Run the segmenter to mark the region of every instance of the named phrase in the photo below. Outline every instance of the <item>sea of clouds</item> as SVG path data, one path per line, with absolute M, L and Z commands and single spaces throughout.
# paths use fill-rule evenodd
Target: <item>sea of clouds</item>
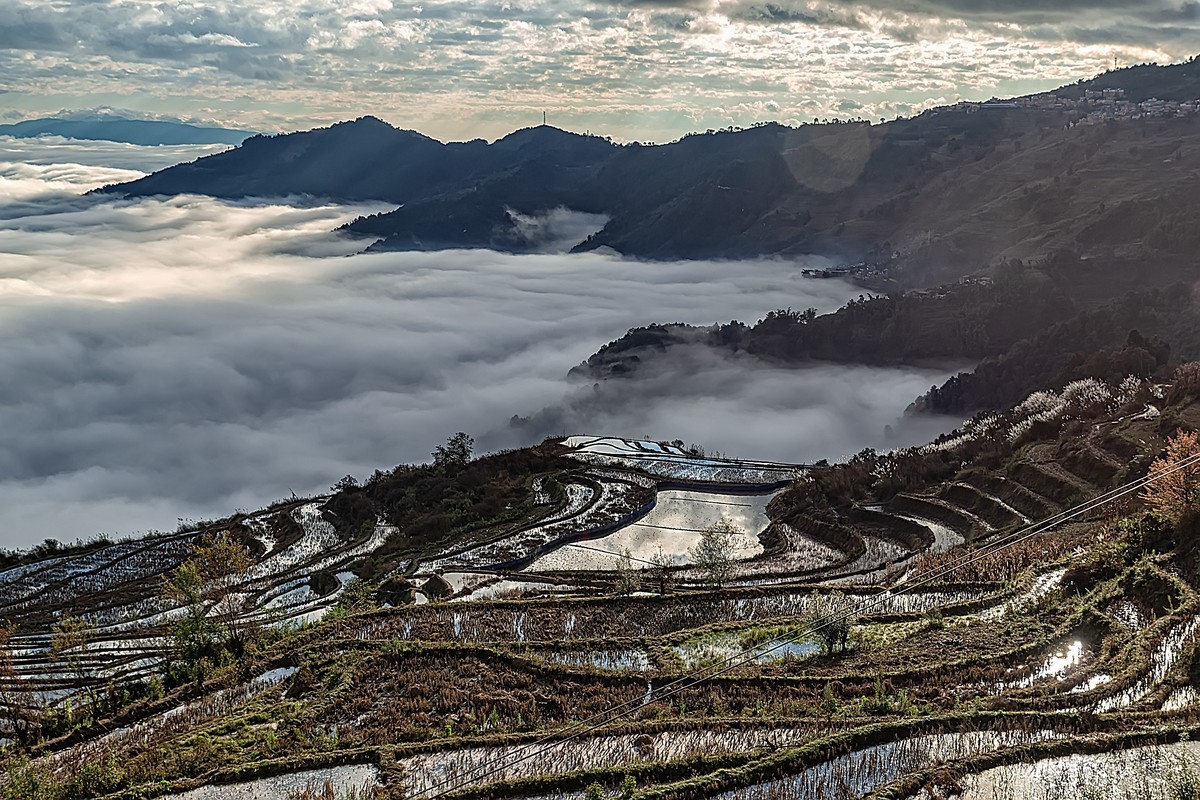
M 369 243 L 332 233 L 335 226 L 380 207 L 333 205 L 301 199 L 225 202 L 200 197 L 124 200 L 82 194 L 89 189 L 212 151 L 208 148 L 140 148 L 119 144 L 0 140 L 0 520 L 0 547 L 24 546 L 42 540 L 174 528 L 178 520 L 222 516 L 290 495 L 321 492 L 343 475 L 427 460 L 432 449 L 456 430 L 468 431 L 487 449 L 521 445 L 551 433 L 574 432 L 684 439 L 735 455 L 780 460 L 835 458 L 862 448 L 921 442 L 952 424 L 934 419 L 884 435 L 912 399 L 949 372 L 828 366 L 786 371 L 715 357 L 681 375 L 658 375 L 559 421 L 579 428 L 571 432 L 510 427 L 508 419 L 564 403 L 581 390 L 565 374 L 604 343 L 646 322 L 754 321 L 776 307 L 835 309 L 860 291 L 838 281 L 803 279 L 796 261 L 645 263 L 602 255 L 510 255 L 484 251 L 358 254 Z

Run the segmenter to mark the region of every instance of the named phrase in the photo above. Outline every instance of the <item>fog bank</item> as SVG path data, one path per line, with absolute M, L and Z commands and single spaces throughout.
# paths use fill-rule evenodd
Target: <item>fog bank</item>
M 753 322 L 775 307 L 834 309 L 859 292 L 845 283 L 802 279 L 797 261 L 640 263 L 599 255 L 507 255 L 483 251 L 351 255 L 367 244 L 330 233 L 340 223 L 378 208 L 271 202 L 231 203 L 196 197 L 102 201 L 77 194 L 137 164 L 122 146 L 119 165 L 37 164 L 37 142 L 24 162 L 11 141 L 0 152 L 0 231 L 0 431 L 0 546 L 174 527 L 177 519 L 220 516 L 286 496 L 323 491 L 341 476 L 427 459 L 432 448 L 455 430 L 469 431 L 486 447 L 518 446 L 547 431 L 509 428 L 509 417 L 551 407 L 574 409 L 558 421 L 582 432 L 684 439 L 747 457 L 806 460 L 883 444 L 882 427 L 940 376 L 929 373 L 828 367 L 789 373 L 719 359 L 681 380 L 662 375 L 590 409 L 577 406 L 565 372 L 630 327 L 659 320 L 706 324 L 735 318 Z

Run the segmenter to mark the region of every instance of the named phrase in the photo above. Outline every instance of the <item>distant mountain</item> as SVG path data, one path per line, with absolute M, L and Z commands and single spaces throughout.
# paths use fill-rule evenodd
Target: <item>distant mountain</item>
M 369 116 L 323 128 L 283 135 L 251 137 L 235 150 L 173 167 L 138 180 L 104 189 L 134 195 L 199 193 L 222 197 L 305 194 L 350 201 L 381 200 L 402 204 L 435 197 L 456 198 L 455 204 L 468 208 L 481 204 L 473 199 L 483 184 L 503 178 L 515 189 L 506 199 L 510 206 L 534 211 L 545 196 L 565 192 L 574 181 L 590 185 L 593 176 L 576 173 L 602 163 L 620 149 L 602 138 L 576 135 L 545 126 L 516 132 L 490 145 L 482 140 L 444 144 L 414 131 L 399 130 L 374 117 Z
M 13 124 L 0 125 L 0 136 L 10 136 L 18 138 L 32 138 L 40 136 L 59 136 L 72 139 L 110 141 L 146 146 L 200 144 L 222 144 L 237 145 L 255 134 L 249 131 L 204 127 L 169 121 L 130 119 L 119 117 L 106 116 L 93 119 L 71 119 L 49 118 L 28 120 Z
M 347 230 L 378 238 L 374 249 L 434 249 L 450 247 L 521 248 L 510 213 L 534 214 L 562 207 L 608 217 L 607 226 L 577 246 L 581 251 L 606 246 L 626 254 L 653 259 L 779 256 L 818 253 L 870 265 L 861 273 L 873 288 L 929 287 L 1014 260 L 1038 261 L 1060 255 L 1128 258 L 1144 251 L 1160 258 L 1186 257 L 1200 240 L 1189 220 L 1200 214 L 1200 102 L 1200 65 L 1195 61 L 1167 67 L 1143 66 L 1113 72 L 1054 92 L 1002 102 L 963 103 L 884 124 L 850 123 L 788 127 L 772 123 L 744 130 L 707 131 L 664 145 L 625 145 L 542 126 L 521 130 L 490 144 L 478 141 L 445 144 L 370 117 L 306 132 L 248 139 L 240 148 L 102 190 L 135 195 L 201 193 L 222 197 L 306 194 L 351 201 L 382 200 L 398 204 L 397 210 L 354 221 Z

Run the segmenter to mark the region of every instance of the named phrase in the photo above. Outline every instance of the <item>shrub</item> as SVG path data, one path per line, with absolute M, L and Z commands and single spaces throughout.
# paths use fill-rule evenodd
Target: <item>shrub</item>
M 1192 361 L 1180 365 L 1176 370 L 1173 376 L 1173 384 L 1168 400 L 1173 403 L 1192 397 L 1200 396 L 1200 362 Z
M 1154 461 L 1150 466 L 1149 477 L 1155 480 L 1145 486 L 1140 497 L 1152 508 L 1176 524 L 1186 514 L 1200 507 L 1200 460 L 1181 468 L 1177 465 L 1184 460 L 1200 454 L 1200 438 L 1197 433 L 1180 430 L 1168 441 L 1164 455 Z

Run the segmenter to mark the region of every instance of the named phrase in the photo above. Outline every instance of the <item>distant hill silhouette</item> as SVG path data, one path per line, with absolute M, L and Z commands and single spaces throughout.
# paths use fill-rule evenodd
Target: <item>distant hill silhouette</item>
M 1140 249 L 1168 257 L 1192 252 L 1200 240 L 1189 223 L 1200 211 L 1200 115 L 1099 119 L 1100 101 L 1082 107 L 1089 89 L 1121 88 L 1130 104 L 1150 99 L 1200 99 L 1200 63 L 1123 69 L 1021 102 L 962 104 L 883 124 L 849 123 L 788 127 L 773 123 L 742 130 L 707 131 L 666 145 L 619 144 L 542 125 L 518 131 L 490 144 L 480 140 L 444 144 L 369 116 L 323 129 L 249 139 L 239 148 L 102 190 L 137 195 L 200 193 L 221 197 L 311 195 L 349 201 L 380 200 L 397 204 L 397 210 L 354 221 L 347 230 L 377 238 L 374 249 L 433 249 L 458 246 L 520 249 L 509 213 L 534 214 L 562 207 L 609 217 L 606 227 L 577 246 L 580 251 L 606 246 L 629 255 L 653 259 L 782 256 L 816 253 L 875 265 L 899 288 L 936 285 L 1007 261 L 1100 255 L 1126 258 Z
M 106 116 L 98 119 L 70 119 L 48 118 L 30 120 L 0 126 L 0 136 L 10 136 L 18 138 L 31 138 L 41 136 L 59 136 L 72 139 L 109 141 L 147 146 L 197 144 L 220 144 L 239 145 L 254 132 L 219 128 L 201 127 L 178 122 L 131 119 Z

